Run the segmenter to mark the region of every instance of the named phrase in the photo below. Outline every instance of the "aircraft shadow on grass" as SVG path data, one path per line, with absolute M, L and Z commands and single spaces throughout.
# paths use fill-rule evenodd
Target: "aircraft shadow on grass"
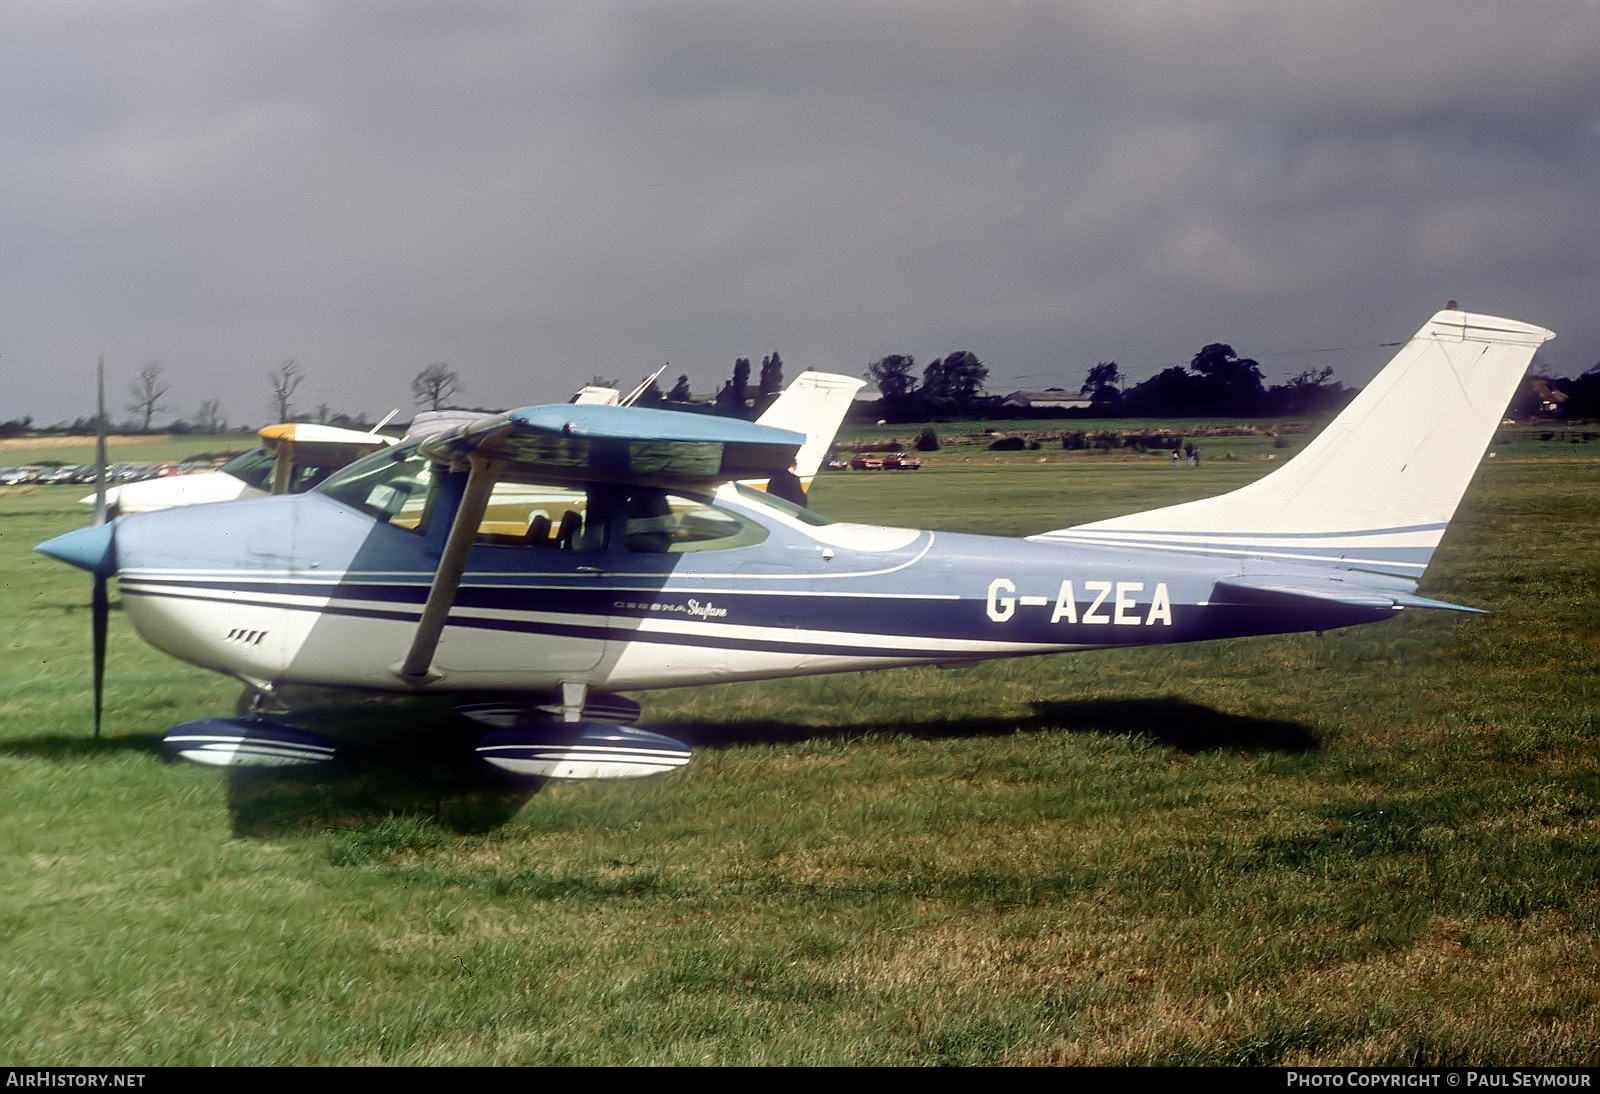
M 227 800 L 235 837 L 270 838 L 359 829 L 399 817 L 425 819 L 460 833 L 486 833 L 508 822 L 544 785 L 544 781 L 511 777 L 477 759 L 471 747 L 482 728 L 436 699 L 389 699 L 327 704 L 317 712 L 332 725 L 340 747 L 340 762 L 312 768 L 238 768 L 227 771 Z M 700 747 L 719 748 L 758 743 L 791 744 L 814 740 L 860 741 L 892 735 L 928 740 L 992 737 L 1049 731 L 1144 737 L 1164 746 L 1191 753 L 1228 749 L 1301 753 L 1321 747 L 1317 730 L 1301 722 L 1228 713 L 1176 697 L 1108 698 L 1035 702 L 1033 715 L 959 718 L 820 726 L 778 720 L 694 721 L 652 726 Z M 56 735 L 12 741 L 0 748 L 0 754 L 54 760 L 136 751 L 165 758 L 158 734 L 136 734 L 93 741 Z
M 159 757 L 163 755 L 160 734 L 131 734 L 95 740 L 84 735 L 52 734 L 53 735 L 11 739 L 0 746 L 0 755 L 22 758 L 55 761 L 69 760 L 121 753 L 143 753 Z
M 475 758 L 470 747 L 481 728 L 433 700 L 368 704 L 368 710 L 387 710 L 363 727 L 360 712 L 337 711 L 330 720 L 337 720 L 341 762 L 328 769 L 237 769 L 229 772 L 228 795 L 236 836 L 267 838 L 311 831 L 355 829 L 398 816 L 425 818 L 457 832 L 487 832 L 504 824 L 545 785 L 545 781 L 510 777 Z M 1175 697 L 1035 702 L 1033 715 L 830 726 L 805 725 L 778 720 L 675 723 L 651 726 L 699 746 L 716 748 L 758 743 L 798 743 L 811 740 L 863 741 L 888 734 L 931 740 L 1006 736 L 1047 731 L 1141 736 L 1186 753 L 1229 749 L 1302 753 L 1321 746 L 1315 728 L 1295 721 L 1231 714 Z M 440 734 L 460 747 L 440 749 Z M 396 720 L 397 708 L 413 708 Z
M 481 762 L 470 747 L 483 728 L 457 716 L 450 705 L 409 699 L 386 702 L 332 703 L 314 709 L 315 718 L 344 719 L 336 735 L 343 751 L 339 763 L 313 768 L 236 768 L 226 771 L 228 800 L 234 836 L 264 838 L 364 827 L 396 816 L 423 817 L 460 832 L 487 831 L 509 820 L 542 785 L 538 781 L 517 780 Z M 178 764 L 162 746 L 161 733 L 126 733 L 99 739 L 55 733 L 0 742 L 0 756 L 55 762 L 140 753 L 164 763 Z
M 1064 701 L 1035 701 L 1033 715 L 959 718 L 822 727 L 777 721 L 722 723 L 707 722 L 657 724 L 652 729 L 676 735 L 693 745 L 723 747 L 753 743 L 793 743 L 816 739 L 852 740 L 889 734 L 928 740 L 1009 736 L 1019 731 L 1036 732 L 1055 729 L 1115 736 L 1139 736 L 1185 752 L 1231 749 L 1296 753 L 1316 750 L 1321 742 L 1313 727 L 1294 721 L 1232 714 L 1176 697 L 1154 698 L 1104 698 Z

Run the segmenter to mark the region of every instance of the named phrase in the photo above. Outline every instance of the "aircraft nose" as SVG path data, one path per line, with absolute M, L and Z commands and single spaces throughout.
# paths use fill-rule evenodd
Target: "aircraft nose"
M 102 576 L 109 576 L 116 571 L 116 560 L 114 522 L 102 525 L 82 528 L 64 534 L 36 546 L 35 550 L 69 564 Z

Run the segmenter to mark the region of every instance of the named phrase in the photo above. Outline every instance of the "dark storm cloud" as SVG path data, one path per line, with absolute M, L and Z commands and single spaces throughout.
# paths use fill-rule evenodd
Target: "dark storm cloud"
M 1600 12 L 1593 3 L 932 3 L 156 3 L 66 2 L 9 5 L 0 15 L 0 135 L 4 141 L 0 344 L 9 412 L 54 419 L 82 411 L 69 386 L 103 352 L 127 374 L 154 358 L 173 372 L 175 413 L 219 395 L 237 421 L 265 414 L 266 368 L 296 356 L 311 377 L 305 402 L 379 413 L 406 400 L 409 377 L 435 359 L 459 368 L 471 399 L 496 405 L 560 397 L 595 372 L 631 378 L 667 360 L 710 388 L 738 356 L 781 350 L 788 363 L 857 373 L 878 354 L 976 349 L 996 378 L 1075 384 L 1097 359 L 1145 375 L 1220 338 L 1287 374 L 1310 362 L 1272 353 L 1387 341 L 1407 334 L 1448 297 L 1555 327 L 1551 357 L 1567 372 L 1600 360 L 1594 260 L 1600 192 Z M 1380 362 L 1373 350 L 1336 361 L 1358 383 Z

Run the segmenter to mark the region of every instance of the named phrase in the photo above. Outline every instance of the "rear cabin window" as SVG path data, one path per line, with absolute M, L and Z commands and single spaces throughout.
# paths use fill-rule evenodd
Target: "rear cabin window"
M 762 542 L 768 536 L 765 528 L 731 511 L 719 508 L 704 500 L 654 489 L 630 491 L 626 505 L 625 544 L 630 551 L 645 553 L 681 553 L 739 548 Z
M 735 483 L 735 489 L 739 497 L 749 503 L 774 509 L 806 524 L 817 527 L 827 526 L 833 522 L 806 508 L 771 493 L 740 483 Z
M 594 504 L 589 491 L 579 488 L 502 481 L 495 485 L 478 530 L 477 543 L 553 550 L 596 551 L 603 549 L 606 542 L 606 523 L 602 515 L 603 506 Z

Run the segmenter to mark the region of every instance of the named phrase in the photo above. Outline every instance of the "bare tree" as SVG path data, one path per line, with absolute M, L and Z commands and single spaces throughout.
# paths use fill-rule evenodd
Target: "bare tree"
M 207 434 L 216 434 L 224 432 L 228 423 L 222 413 L 220 401 L 213 397 L 201 404 L 195 415 L 195 426 L 196 432 Z
M 141 368 L 136 379 L 129 386 L 134 400 L 128 404 L 127 409 L 140 417 L 142 431 L 149 432 L 154 413 L 165 408 L 159 402 L 170 388 L 160 380 L 165 367 L 157 362 L 149 362 Z
M 287 359 L 276 369 L 268 373 L 268 379 L 272 386 L 277 407 L 277 421 L 284 422 L 289 420 L 292 395 L 304 381 L 304 374 L 294 359 Z
M 415 402 L 420 407 L 425 407 L 430 410 L 439 410 L 453 395 L 462 390 L 459 375 L 444 362 L 436 362 L 424 368 L 413 380 L 411 386 Z

